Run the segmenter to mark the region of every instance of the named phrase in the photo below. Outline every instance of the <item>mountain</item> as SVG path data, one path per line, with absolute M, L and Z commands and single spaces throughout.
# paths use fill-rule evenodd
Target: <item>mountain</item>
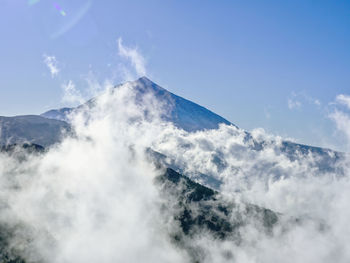
M 54 110 L 50 110 L 40 115 L 41 116 L 50 119 L 54 119 L 62 121 L 68 121 L 67 117 L 73 110 L 73 108 L 60 108 L 62 109 Z
M 0 145 L 23 144 L 28 143 L 32 143 L 46 147 L 51 145 L 60 141 L 64 133 L 70 131 L 70 126 L 66 122 L 34 115 L 24 115 L 26 116 L 4 117 L 0 117 Z
M 205 252 L 193 245 L 193 241 L 200 238 L 203 233 L 209 235 L 211 239 L 215 239 L 223 241 L 232 241 L 237 245 L 242 244 L 245 229 L 253 219 L 255 223 L 256 231 L 260 231 L 268 235 L 272 233 L 279 220 L 282 215 L 271 210 L 248 203 L 238 203 L 233 200 L 229 201 L 223 197 L 220 193 L 195 182 L 189 178 L 171 169 L 167 168 L 164 173 L 156 178 L 156 185 L 159 186 L 160 199 L 163 203 L 163 213 L 166 215 L 170 213 L 178 228 L 172 228 L 169 233 L 171 240 L 181 249 L 186 251 L 190 257 L 192 262 L 208 262 L 203 259 Z M 227 255 L 227 259 L 233 259 L 233 255 Z
M 38 116 L 30 115 L 26 116 L 6 117 L 0 117 L 0 145 L 18 144 L 29 143 L 41 145 L 45 148 L 55 143 L 59 142 L 63 134 L 70 130 L 69 119 L 69 114 L 82 109 L 86 110 L 94 106 L 96 98 L 92 99 L 77 107 L 73 108 L 65 108 L 50 110 Z M 136 92 L 136 98 L 141 99 L 145 94 L 152 93 L 161 104 L 168 106 L 169 110 L 167 114 L 162 116 L 164 120 L 171 122 L 179 128 L 191 132 L 210 129 L 216 129 L 221 123 L 236 126 L 224 118 L 197 104 L 174 94 L 161 87 L 144 76 L 135 81 L 126 83 L 132 86 Z M 333 172 L 336 168 L 338 174 L 343 174 L 337 167 L 337 163 L 343 159 L 344 154 L 327 149 L 299 144 L 287 141 L 283 141 L 281 145 L 274 150 L 277 155 L 281 154 L 285 155 L 293 161 L 304 157 L 311 153 L 316 156 L 314 165 L 321 173 L 326 172 Z M 249 151 L 259 151 L 265 148 L 268 142 L 256 142 L 249 132 L 245 132 L 245 140 L 249 146 Z M 197 174 L 196 179 L 203 183 L 212 187 L 217 190 L 222 183 L 209 174 Z M 218 154 L 213 160 L 221 170 L 225 168 L 225 162 Z M 184 172 L 183 168 L 168 162 L 167 166 L 172 168 L 181 173 Z M 113 90 L 117 92 L 123 84 L 119 84 Z M 168 156 L 160 158 L 166 160 Z
M 267 235 L 273 235 L 275 226 L 283 233 L 292 224 L 298 224 L 306 218 L 290 218 L 285 222 L 281 220 L 285 215 L 276 212 L 250 203 L 238 202 L 227 198 L 220 193 L 220 186 L 222 182 L 212 175 L 198 172 L 191 174 L 186 174 L 186 169 L 169 157 L 150 148 L 146 150 L 150 159 L 162 173 L 154 179 L 155 185 L 159 191 L 159 202 L 163 214 L 164 226 L 171 224 L 176 227 L 166 228 L 168 236 L 172 243 L 182 250 L 186 251 L 193 262 L 209 262 L 205 258 L 205 251 L 193 241 L 199 240 L 204 232 L 212 240 L 231 241 L 238 246 L 244 244 L 244 237 L 247 229 L 261 232 Z M 93 108 L 95 98 L 75 108 L 65 108 L 47 111 L 40 116 L 33 115 L 9 117 L 0 117 L 0 152 L 22 160 L 30 154 L 40 154 L 45 153 L 45 148 L 59 141 L 65 133 L 70 132 L 69 114 L 82 108 Z M 139 97 L 151 91 L 159 101 L 166 105 L 173 106 L 169 115 L 162 117 L 166 120 L 173 122 L 176 126 L 190 132 L 194 131 L 217 128 L 221 122 L 228 125 L 234 124 L 203 107 L 176 95 L 162 88 L 148 79 L 144 77 L 130 83 L 135 89 Z M 26 262 L 24 257 L 35 243 L 25 225 L 20 224 L 12 226 L 0 221 L 0 262 L 15 263 Z M 310 153 L 315 154 L 315 169 L 321 173 L 337 169 L 337 162 L 342 159 L 342 154 L 326 149 L 284 141 L 276 146 L 275 153 L 284 155 L 293 160 L 302 159 Z M 233 154 L 238 156 L 240 151 L 257 152 L 263 150 L 269 143 L 265 141 L 256 141 L 249 132 L 245 132 L 245 139 L 248 143 L 245 149 L 234 149 Z M 218 170 L 226 168 L 228 164 L 220 153 L 214 152 L 212 162 L 217 165 Z M 18 233 L 28 233 L 24 235 L 19 246 L 14 248 L 11 242 L 14 238 L 18 239 Z M 260 168 L 279 176 L 278 171 L 271 170 L 270 164 L 264 162 Z M 227 261 L 235 259 L 233 253 L 227 253 L 226 257 Z M 319 229 L 324 226 L 320 224 Z
M 145 77 L 142 77 L 137 80 L 129 83 L 135 88 L 136 96 L 142 96 L 146 93 L 150 92 L 153 93 L 156 99 L 164 104 L 170 106 L 170 114 L 166 116 L 163 114 L 163 119 L 171 122 L 177 127 L 190 132 L 207 129 L 217 129 L 220 123 L 231 125 L 233 124 L 222 117 L 199 105 L 174 94 L 161 87 Z M 76 108 L 63 108 L 54 110 L 50 110 L 40 115 L 43 117 L 58 120 L 63 120 L 67 121 L 67 115 L 76 110 L 84 106 L 85 105 L 81 105 Z M 87 104 L 92 103 L 94 98 L 86 103 Z M 120 85 L 115 87 L 116 90 Z

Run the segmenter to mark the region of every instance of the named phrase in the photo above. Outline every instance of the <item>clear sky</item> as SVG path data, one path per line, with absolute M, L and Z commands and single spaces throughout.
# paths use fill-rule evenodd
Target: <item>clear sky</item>
M 71 79 L 83 94 L 86 83 L 84 79 L 92 75 L 99 81 L 111 77 L 116 83 L 125 79 L 126 60 L 118 54 L 117 38 L 122 38 L 125 47 L 134 47 L 145 59 L 147 76 L 170 91 L 200 104 L 223 116 L 240 127 L 249 130 L 260 127 L 275 134 L 294 138 L 299 142 L 342 149 L 342 143 L 334 133 L 334 124 L 326 117 L 337 94 L 350 94 L 350 1 L 333 1 L 283 0 L 277 1 L 191 0 L 23 0 L 0 0 L 0 29 L 1 35 L 0 48 L 0 115 L 39 114 L 49 109 L 63 106 L 62 97 L 62 85 Z M 55 76 L 51 75 L 45 63 L 45 56 L 55 56 L 59 72 Z

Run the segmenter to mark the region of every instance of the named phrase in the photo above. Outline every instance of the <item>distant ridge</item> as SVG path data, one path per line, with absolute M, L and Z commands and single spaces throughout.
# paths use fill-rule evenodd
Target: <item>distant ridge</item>
M 0 145 L 23 144 L 29 143 L 30 144 L 36 144 L 45 147 L 49 146 L 60 141 L 64 133 L 70 130 L 70 126 L 66 122 L 58 120 L 45 118 L 45 117 L 33 115 L 23 115 L 25 116 L 5 117 L 0 116 Z

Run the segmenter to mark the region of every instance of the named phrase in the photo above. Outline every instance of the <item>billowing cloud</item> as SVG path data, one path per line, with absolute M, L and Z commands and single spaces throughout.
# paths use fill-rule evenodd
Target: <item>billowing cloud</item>
M 58 67 L 58 62 L 55 56 L 52 56 L 44 55 L 44 62 L 48 68 L 50 72 L 52 78 L 56 77 L 60 71 L 60 69 Z
M 339 155 L 336 162 L 327 164 L 327 169 L 322 169 L 323 161 L 337 154 L 331 151 L 321 152 L 301 149 L 297 147 L 291 152 L 283 150 L 286 145 L 282 138 L 269 135 L 263 129 L 258 129 L 249 134 L 235 126 L 221 125 L 219 129 L 187 133 L 160 118 L 166 109 L 151 93 L 140 97 L 133 85 L 128 83 L 116 88 L 109 88 L 100 96 L 72 115 L 72 134 L 40 155 L 30 155 L 20 159 L 0 153 L 1 223 L 16 229 L 16 234 L 10 242 L 13 246 L 20 244 L 22 256 L 30 261 L 53 262 L 189 262 L 194 256 L 201 262 L 288 262 L 350 262 L 350 240 L 348 203 L 350 199 L 348 160 L 346 156 Z M 175 244 L 180 225 L 174 216 L 180 208 L 174 203 L 166 203 L 154 183 L 156 177 L 164 172 L 149 160 L 147 153 L 150 148 L 164 156 L 166 162 L 198 182 L 214 187 L 221 192 L 220 199 L 223 203 L 235 203 L 229 209 L 234 212 L 229 220 L 238 229 L 240 238 L 230 234 L 226 239 L 218 238 L 199 228 L 194 236 L 189 235 L 182 245 Z M 243 208 L 246 202 L 273 210 L 279 214 L 279 222 L 269 233 L 259 226 L 259 216 L 250 216 Z M 200 209 L 200 205 L 187 202 L 182 204 L 195 213 Z M 235 224 L 239 218 L 247 223 L 243 226 Z
M 18 235 L 12 240 L 13 244 L 22 243 L 25 248 L 20 254 L 28 260 L 39 260 L 45 262 L 141 262 L 186 262 L 186 256 L 178 252 L 176 247 L 172 246 L 162 221 L 159 199 L 153 180 L 160 173 L 146 158 L 144 151 L 148 141 L 156 135 L 157 129 L 151 129 L 147 118 L 151 116 L 156 122 L 158 109 L 153 107 L 151 99 L 145 101 L 144 106 L 136 104 L 134 95 L 130 86 L 121 87 L 117 95 L 108 91 L 96 101 L 96 107 L 90 111 L 78 113 L 72 121 L 75 136 L 66 138 L 63 143 L 52 148 L 42 156 L 33 156 L 27 161 L 19 162 L 6 156 L 0 155 L 0 178 L 2 193 L 0 199 L 9 205 L 0 218 L 0 222 L 4 223 L 8 221 L 11 226 L 22 225 L 24 229 L 18 228 Z M 12 169 L 19 165 L 23 170 L 10 179 Z M 144 114 L 144 107 L 150 110 L 146 118 Z M 11 187 L 16 185 L 21 188 L 18 192 Z M 35 242 L 26 244 L 25 237 Z M 72 89 L 72 83 L 67 84 L 68 89 Z
M 122 38 L 119 38 L 117 42 L 118 43 L 118 47 L 119 55 L 124 58 L 128 59 L 134 68 L 135 71 L 138 76 L 145 76 L 146 74 L 145 60 L 144 58 L 139 52 L 136 48 L 126 47 L 128 46 L 123 45 Z

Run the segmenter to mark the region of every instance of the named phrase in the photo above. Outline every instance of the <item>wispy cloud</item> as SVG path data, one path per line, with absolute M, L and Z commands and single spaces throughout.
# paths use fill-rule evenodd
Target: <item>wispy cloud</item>
M 124 45 L 123 44 L 122 38 L 119 38 L 117 42 L 118 43 L 118 47 L 119 55 L 129 60 L 138 76 L 145 76 L 146 74 L 146 70 L 145 61 L 144 57 L 140 54 L 137 48 L 134 48 L 128 47 Z
M 300 109 L 302 105 L 301 102 L 294 99 L 288 99 L 288 108 L 291 110 L 296 109 Z
M 71 80 L 66 83 L 62 85 L 62 87 L 64 94 L 62 99 L 62 103 L 63 102 L 74 104 L 77 103 L 81 104 L 85 101 L 82 95 L 79 90 L 77 90 L 74 83 Z
M 315 105 L 316 105 L 320 106 L 321 104 L 321 103 L 318 99 L 314 99 L 313 101 Z
M 337 106 L 342 105 L 346 106 L 349 110 L 350 108 L 350 95 L 340 94 L 336 96 L 335 103 L 332 104 L 336 106 L 335 107 L 334 111 L 329 114 L 329 118 L 335 123 L 337 129 L 340 133 L 345 135 L 347 140 L 348 145 L 350 145 L 350 115 L 345 111 L 337 107 Z
M 57 76 L 60 71 L 60 69 L 58 67 L 58 62 L 55 56 L 49 56 L 45 54 L 43 55 L 44 59 L 44 62 L 48 68 L 51 74 L 52 79 L 53 78 Z
M 269 106 L 265 107 L 264 108 L 264 114 L 266 119 L 271 119 L 271 115 L 270 108 Z
M 349 115 L 342 111 L 336 110 L 334 112 L 329 115 L 329 116 L 334 122 L 335 123 L 338 130 L 347 136 L 347 137 L 350 142 L 350 120 Z
M 341 95 L 337 95 L 336 100 L 337 103 L 344 105 L 348 108 L 350 109 L 350 97 L 349 95 L 339 94 Z
M 309 104 L 319 106 L 321 106 L 321 104 L 320 100 L 309 95 L 302 91 L 303 92 L 292 92 L 288 100 L 288 108 L 291 110 L 295 109 L 299 109 L 303 106 L 303 102 Z

